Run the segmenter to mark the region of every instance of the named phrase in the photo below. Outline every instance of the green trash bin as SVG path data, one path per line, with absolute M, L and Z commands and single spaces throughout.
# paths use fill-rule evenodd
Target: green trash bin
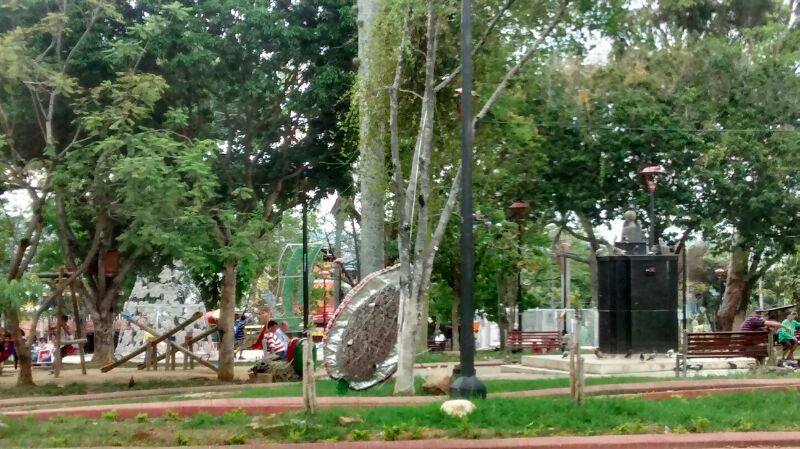
M 303 355 L 305 340 L 307 339 L 303 338 L 297 341 L 297 344 L 294 349 L 294 353 L 293 360 L 291 361 L 294 371 L 301 377 L 303 373 Z M 316 369 L 316 357 L 317 353 L 315 344 L 312 347 L 312 359 Z

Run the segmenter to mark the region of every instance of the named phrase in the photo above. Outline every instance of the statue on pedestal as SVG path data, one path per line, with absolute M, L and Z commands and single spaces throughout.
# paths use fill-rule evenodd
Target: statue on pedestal
M 625 212 L 623 216 L 625 220 L 623 227 L 620 241 L 624 243 L 642 243 L 646 242 L 640 222 L 637 219 L 637 215 L 635 211 L 630 210 Z

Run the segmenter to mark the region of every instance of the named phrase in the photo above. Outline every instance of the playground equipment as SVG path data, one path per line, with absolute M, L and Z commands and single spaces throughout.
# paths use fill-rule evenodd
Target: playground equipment
M 386 380 L 397 370 L 397 318 L 399 306 L 399 266 L 394 266 L 368 275 L 347 294 L 335 312 L 325 331 L 323 357 L 326 368 L 331 378 L 346 381 L 353 390 L 364 390 Z
M 289 325 L 290 332 L 295 333 L 302 331 L 302 295 L 303 259 L 302 244 L 287 244 L 281 253 L 278 263 L 278 280 L 275 292 L 262 291 L 260 296 L 268 305 L 272 313 L 271 319 L 279 322 L 284 321 Z M 333 314 L 332 299 L 331 294 L 334 282 L 330 275 L 326 276 L 326 269 L 319 266 L 320 258 L 326 254 L 322 244 L 318 243 L 308 244 L 308 258 L 312 268 L 309 272 L 309 287 L 312 292 L 312 309 L 316 308 L 318 312 L 310 311 L 311 322 L 324 327 Z M 315 297 L 319 291 L 323 292 L 321 300 Z
M 112 363 L 101 368 L 101 372 L 107 372 L 121 365 L 139 355 L 145 352 L 145 368 L 148 370 L 152 369 L 157 370 L 157 361 L 163 359 L 167 359 L 165 370 L 175 370 L 175 364 L 174 351 L 178 351 L 183 352 L 185 356 L 190 358 L 202 365 L 216 372 L 218 368 L 190 350 L 172 341 L 171 337 L 203 316 L 202 312 L 196 312 L 188 319 L 184 321 L 164 334 L 160 334 L 154 329 L 137 319 L 131 314 L 122 312 L 121 316 L 135 326 L 152 335 L 153 338 L 137 349 L 124 357 Z M 157 353 L 156 349 L 159 342 L 167 342 L 167 351 L 162 357 L 156 356 L 152 356 Z

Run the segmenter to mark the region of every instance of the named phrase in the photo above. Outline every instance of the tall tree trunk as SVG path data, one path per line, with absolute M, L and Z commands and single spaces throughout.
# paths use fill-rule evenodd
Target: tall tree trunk
M 717 326 L 719 331 L 731 331 L 737 315 L 743 315 L 746 310 L 748 304 L 750 287 L 748 281 L 748 267 L 749 251 L 746 249 L 737 241 L 733 246 L 730 256 L 725 290 L 721 306 L 717 313 Z
M 114 327 L 113 327 L 115 315 L 112 309 L 112 307 L 101 307 L 97 314 L 93 314 L 92 318 L 95 324 L 94 347 L 91 364 L 97 366 L 103 366 L 112 362 L 115 348 L 114 345 Z M 116 290 L 112 295 L 117 296 Z M 114 300 L 112 304 L 117 303 Z
M 344 230 L 345 221 L 347 217 L 344 205 L 344 201 L 340 193 L 334 206 L 332 211 L 334 216 L 335 222 L 334 247 L 333 251 L 336 258 L 342 258 L 342 238 Z M 341 303 L 341 270 L 345 269 L 343 262 L 341 266 L 337 266 L 337 273 L 334 277 L 334 302 L 336 308 Z
M 384 252 L 385 190 L 387 185 L 385 155 L 383 145 L 383 121 L 369 101 L 373 98 L 373 83 L 371 68 L 371 48 L 379 48 L 371 38 L 381 1 L 375 0 L 358 0 L 358 46 L 360 89 L 360 119 L 359 142 L 361 190 L 361 271 L 360 276 L 382 269 L 384 264 Z
M 430 296 L 424 293 L 420 299 L 420 315 L 421 319 L 419 319 L 416 342 L 416 352 L 420 353 L 427 350 L 427 342 L 429 337 L 428 332 L 429 322 L 428 324 Z
M 599 282 L 598 265 L 596 255 L 597 251 L 602 247 L 595 233 L 594 234 L 594 229 L 587 217 L 583 214 L 577 213 L 583 229 L 586 234 L 590 244 L 590 253 L 587 257 L 587 262 L 589 267 L 590 279 L 590 290 L 593 307 L 597 305 L 599 286 Z
M 238 269 L 238 261 L 234 259 L 226 261 L 223 267 L 220 306 L 220 316 L 217 324 L 220 332 L 219 361 L 218 379 L 224 381 L 232 381 L 234 378 L 234 338 L 233 329 L 235 309 L 236 291 L 236 280 Z
M 17 353 L 19 370 L 16 384 L 18 387 L 23 386 L 34 386 L 32 374 L 32 363 L 30 350 L 26 340 L 20 331 L 20 322 L 18 312 L 15 308 L 11 307 L 6 309 L 6 313 L 9 326 L 13 334 L 12 335 Z M 35 328 L 29 331 L 35 333 Z

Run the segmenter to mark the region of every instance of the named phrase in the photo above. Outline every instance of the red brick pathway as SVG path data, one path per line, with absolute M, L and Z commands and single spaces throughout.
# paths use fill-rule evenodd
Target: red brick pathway
M 278 413 L 302 409 L 302 397 L 284 397 L 282 398 L 254 398 L 240 399 L 232 398 L 187 400 L 152 403 L 136 403 L 105 405 L 94 405 L 79 407 L 63 407 L 26 411 L 7 411 L 2 414 L 11 417 L 22 417 L 30 415 L 40 419 L 49 419 L 60 415 L 81 416 L 98 419 L 102 414 L 111 410 L 116 410 L 119 417 L 123 419 L 135 417 L 138 413 L 146 413 L 151 416 L 159 416 L 169 409 L 181 416 L 191 416 L 202 411 L 213 415 L 217 415 L 239 408 L 249 414 Z M 624 395 L 637 394 L 648 399 L 665 399 L 675 395 L 690 396 L 731 393 L 746 391 L 779 391 L 789 388 L 796 389 L 800 388 L 800 379 L 725 379 L 669 381 L 609 385 L 602 385 L 586 387 L 586 394 L 591 395 Z M 338 407 L 363 407 L 413 405 L 425 404 L 445 400 L 441 396 L 389 397 L 321 397 L 317 399 L 321 408 Z M 536 397 L 561 396 L 569 394 L 569 388 L 554 388 L 538 390 L 490 394 L 490 397 Z
M 800 432 L 752 432 L 748 433 L 726 432 L 724 433 L 684 434 L 616 435 L 581 437 L 550 437 L 483 440 L 425 440 L 388 442 L 382 441 L 324 443 L 241 445 L 235 448 L 250 449 L 542 449 L 549 448 L 572 449 L 602 449 L 611 448 L 634 449 L 684 449 L 782 447 L 800 447 Z

